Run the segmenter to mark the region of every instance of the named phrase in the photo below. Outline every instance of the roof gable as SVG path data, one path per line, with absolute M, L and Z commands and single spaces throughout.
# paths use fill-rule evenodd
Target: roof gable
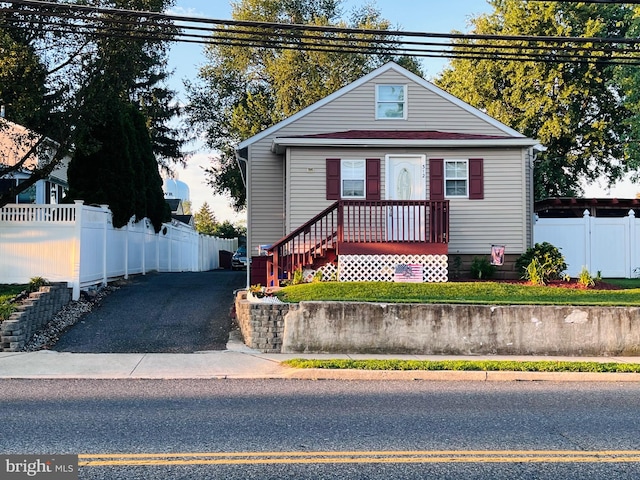
M 284 120 L 245 140 L 237 146 L 238 151 L 277 132 L 283 128 L 291 124 L 372 80 L 384 73 L 392 70 L 442 98 L 461 108 L 468 113 L 482 120 L 503 132 L 506 136 L 524 138 L 523 135 L 484 113 L 450 94 L 428 81 L 393 62 L 389 62 L 368 74 L 338 90 L 332 94 L 298 112 Z

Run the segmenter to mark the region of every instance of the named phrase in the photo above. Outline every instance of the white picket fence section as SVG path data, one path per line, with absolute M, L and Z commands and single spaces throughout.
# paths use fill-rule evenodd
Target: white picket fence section
M 207 271 L 219 268 L 219 251 L 236 251 L 238 239 L 223 239 L 200 234 L 188 226 L 177 222 L 165 223 L 160 232 L 156 234 L 150 222 L 145 219 L 139 222 L 132 221 L 123 228 L 113 228 L 112 215 L 107 206 L 88 206 L 79 201 L 73 205 L 8 205 L 0 210 L 0 283 L 28 283 L 31 278 L 39 276 L 53 282 L 66 282 L 73 287 L 73 299 L 79 298 L 81 288 L 98 284 L 105 284 L 111 279 L 153 271 L 166 272 Z
M 603 277 L 620 278 L 633 278 L 640 275 L 640 219 L 636 219 L 634 210 L 630 210 L 628 216 L 621 218 L 591 217 L 589 211 L 585 210 L 582 218 L 537 218 L 534 228 L 534 243 L 548 242 L 561 249 L 568 267 L 566 273 L 575 278 L 585 266 L 593 276 L 599 271 Z

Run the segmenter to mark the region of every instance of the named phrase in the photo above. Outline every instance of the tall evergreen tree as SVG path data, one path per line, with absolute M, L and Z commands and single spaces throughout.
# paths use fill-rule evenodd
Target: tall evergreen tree
M 146 217 L 150 219 L 156 232 L 160 230 L 162 222 L 170 220 L 170 213 L 162 191 L 162 182 L 152 150 L 151 143 L 143 114 L 134 105 L 114 102 L 104 114 L 104 123 L 85 132 L 89 138 L 83 140 L 84 146 L 96 141 L 96 147 L 92 149 L 84 147 L 77 150 L 69 166 L 68 173 L 70 189 L 67 197 L 74 199 L 82 199 L 89 204 L 107 204 L 113 213 L 113 223 L 115 227 L 123 227 L 133 216 L 137 221 Z
M 214 235 L 216 231 L 218 224 L 215 215 L 207 202 L 204 202 L 200 209 L 194 214 L 194 222 L 196 230 L 200 233 L 208 235 Z
M 162 223 L 170 218 L 162 190 L 162 180 L 159 174 L 156 153 L 174 156 L 178 154 L 180 142 L 166 136 L 167 130 L 158 130 L 175 112 L 167 103 L 172 94 L 161 86 L 166 77 L 164 56 L 166 52 L 163 43 L 135 37 L 105 36 L 96 39 L 96 54 L 86 68 L 91 71 L 89 82 L 78 92 L 85 103 L 79 127 L 79 141 L 70 166 L 68 199 L 90 199 L 100 195 L 114 212 L 114 226 L 123 226 L 133 215 L 137 221 L 148 216 L 158 232 Z M 113 0 L 114 6 L 155 10 L 165 8 L 167 0 Z M 101 177 L 104 184 L 99 190 L 93 190 L 96 174 L 110 168 L 109 158 L 113 163 L 110 173 Z
M 79 137 L 83 146 L 76 150 L 68 169 L 69 190 L 67 195 L 68 199 L 82 199 L 88 204 L 108 204 L 113 214 L 113 223 L 115 227 L 123 227 L 135 213 L 136 182 L 134 165 L 131 158 L 131 141 L 133 137 L 132 126 L 127 116 L 123 103 L 112 103 L 103 113 L 104 123 L 94 125 L 93 128 L 85 130 L 86 137 Z M 95 142 L 96 147 L 90 148 L 84 146 Z

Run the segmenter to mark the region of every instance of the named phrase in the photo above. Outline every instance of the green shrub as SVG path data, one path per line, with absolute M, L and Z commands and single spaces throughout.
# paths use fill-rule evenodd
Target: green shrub
M 32 277 L 29 282 L 28 287 L 28 291 L 31 292 L 35 292 L 39 290 L 41 286 L 49 285 L 49 281 L 42 277 Z
M 457 255 L 453 257 L 451 264 L 451 268 L 450 270 L 452 279 L 459 279 L 461 275 L 462 264 L 462 260 L 460 256 L 458 255 Z
M 547 242 L 536 243 L 535 246 L 529 249 L 517 259 L 515 266 L 521 277 L 533 281 L 527 278 L 529 267 L 535 258 L 538 262 L 543 281 L 562 279 L 562 272 L 567 269 L 564 257 L 558 248 Z
M 582 269 L 579 274 L 578 278 L 578 282 L 579 284 L 584 286 L 585 287 L 592 287 L 595 285 L 595 281 L 585 266 L 583 266 Z
M 15 309 L 15 305 L 11 303 L 0 303 L 0 321 L 7 320 L 11 314 L 12 314 Z
M 529 281 L 535 285 L 545 285 L 545 280 L 542 266 L 536 257 L 534 258 L 526 268 L 524 278 Z
M 492 278 L 496 271 L 496 266 L 492 265 L 487 258 L 483 257 L 474 257 L 470 267 L 471 274 L 472 278 L 481 279 L 487 279 Z
M 303 270 L 300 268 L 294 271 L 294 275 L 292 281 L 292 285 L 298 285 L 304 283 Z

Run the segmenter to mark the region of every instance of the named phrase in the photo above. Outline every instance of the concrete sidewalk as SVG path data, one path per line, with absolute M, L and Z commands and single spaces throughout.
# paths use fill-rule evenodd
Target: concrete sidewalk
M 420 360 L 508 360 L 529 361 L 544 360 L 640 363 L 640 357 L 609 357 L 587 358 L 564 357 L 446 356 L 394 355 L 281 354 L 265 354 L 250 349 L 233 337 L 224 351 L 211 351 L 182 354 L 134 353 L 113 354 L 103 353 L 70 353 L 49 351 L 27 352 L 0 352 L 0 379 L 325 379 L 348 380 L 413 380 L 468 381 L 533 381 L 640 382 L 640 373 L 570 373 L 439 371 L 384 371 L 297 369 L 284 366 L 279 362 L 293 358 L 322 359 L 338 358 L 347 359 L 382 359 L 386 358 Z

